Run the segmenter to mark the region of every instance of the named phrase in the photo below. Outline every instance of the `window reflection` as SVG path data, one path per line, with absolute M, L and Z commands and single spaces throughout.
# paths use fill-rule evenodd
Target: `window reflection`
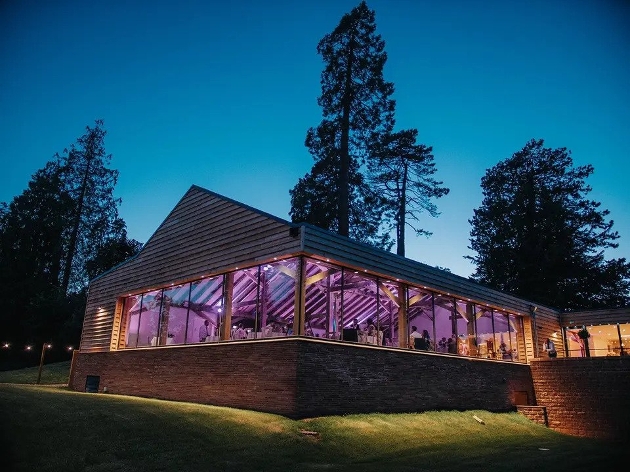
M 454 305 L 453 298 L 438 294 L 434 298 L 434 306 L 436 331 L 437 349 L 438 352 L 455 354 L 457 353 L 457 326 L 454 314 Z
M 141 303 L 142 299 L 142 295 L 128 296 L 123 301 L 123 308 L 122 319 L 126 320 L 125 325 L 125 347 L 130 348 L 135 348 L 138 344 L 140 312 Z
M 408 292 L 408 316 L 407 343 L 410 348 L 416 348 L 416 336 L 421 336 L 425 330 L 429 333 L 430 342 L 428 346 L 424 343 L 417 342 L 429 350 L 439 350 L 436 341 L 436 332 L 434 329 L 433 296 L 431 292 L 418 289 L 414 287 L 409 287 Z M 446 336 L 443 343 L 444 350 L 440 352 L 446 352 Z M 414 327 L 418 335 L 411 336 Z
M 493 325 L 492 318 L 492 310 L 486 307 L 479 305 L 475 305 L 475 312 L 477 336 L 477 356 L 484 358 L 495 358 Z
M 263 337 L 279 337 L 293 334 L 294 324 L 295 296 L 296 282 L 299 272 L 299 257 L 263 265 L 260 272 L 260 311 L 259 324 L 261 328 L 259 334 Z
M 456 315 L 455 313 L 457 340 L 457 353 L 464 356 L 477 356 L 477 350 L 475 332 L 475 325 L 474 304 L 470 302 L 466 302 L 461 300 L 456 300 L 455 305 Z
M 196 281 L 190 284 L 190 294 L 189 311 L 186 326 L 186 343 L 209 342 L 214 342 L 219 341 L 224 312 L 223 307 L 223 290 L 224 276 L 217 276 Z M 180 334 L 176 332 L 176 336 Z
M 343 330 L 342 309 L 341 299 L 342 295 L 342 271 L 340 267 L 316 260 L 306 258 L 305 262 L 306 266 L 305 292 L 305 321 L 304 332 L 306 336 L 334 339 L 341 339 Z
M 432 292 L 314 259 L 294 257 L 133 296 L 123 298 L 121 335 L 124 329 L 124 346 L 130 348 L 147 346 L 267 338 L 302 333 L 307 336 L 377 345 L 431 350 L 438 352 L 494 359 L 524 361 L 525 342 L 521 317 L 450 296 Z M 615 326 L 592 331 L 591 344 L 593 355 L 619 355 L 624 341 Z M 572 339 L 574 334 L 569 328 L 566 332 L 569 345 L 574 341 L 577 347 L 571 355 L 584 355 L 584 347 Z M 303 325 L 294 315 L 301 305 L 299 283 L 304 287 Z M 628 325 L 623 325 L 625 344 L 630 343 Z M 423 337 L 419 344 L 415 337 Z M 412 336 L 412 326 L 417 333 Z
M 190 288 L 190 284 L 185 284 L 165 289 L 162 298 L 160 329 L 157 345 L 180 344 L 184 343 L 186 334 L 186 321 L 188 313 L 188 301 Z

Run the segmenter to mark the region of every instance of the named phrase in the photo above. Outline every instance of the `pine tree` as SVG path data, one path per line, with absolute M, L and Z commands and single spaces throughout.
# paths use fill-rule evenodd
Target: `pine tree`
M 405 232 L 407 225 L 418 235 L 430 236 L 432 233 L 417 226 L 413 222 L 419 222 L 419 214 L 425 212 L 434 217 L 438 217 L 437 205 L 431 200 L 448 194 L 449 189 L 441 186 L 443 182 L 436 180 L 432 177 L 436 171 L 432 148 L 416 142 L 418 133 L 415 128 L 384 135 L 375 146 L 374 157 L 370 160 L 371 180 L 378 193 L 384 200 L 387 210 L 385 214 L 396 230 L 397 255 L 405 256 Z
M 106 134 L 102 120 L 97 120 L 94 127 L 86 127 L 86 131 L 63 157 L 59 157 L 62 164 L 64 182 L 66 190 L 74 202 L 71 220 L 67 233 L 66 255 L 63 267 L 62 289 L 66 293 L 70 290 L 80 290 L 88 281 L 84 265 L 107 240 L 120 238 L 121 227 L 118 223 L 118 206 L 121 200 L 114 198 L 113 193 L 118 177 L 118 171 L 107 168 L 112 156 L 105 153 L 104 140 Z
M 471 247 L 478 255 L 469 258 L 477 265 L 473 278 L 494 287 L 553 307 L 575 309 L 624 306 L 630 301 L 630 265 L 624 258 L 605 260 L 605 249 L 617 247 L 618 232 L 613 231 L 613 220 L 607 220 L 609 210 L 600 210 L 600 203 L 586 198 L 591 189 L 585 181 L 595 171 L 592 165 L 574 167 L 570 152 L 565 148 L 545 148 L 543 140 L 530 140 L 522 150 L 487 171 L 481 182 L 484 198 L 481 207 L 475 210 L 471 223 Z
M 381 200 L 370 191 L 362 174 L 362 168 L 370 152 L 370 145 L 382 134 L 392 129 L 395 102 L 391 99 L 393 85 L 383 79 L 383 67 L 387 58 L 384 41 L 376 34 L 375 13 L 367 7 L 366 2 L 361 2 L 357 7 L 343 17 L 337 27 L 319 42 L 317 49 L 326 64 L 321 76 L 322 93 L 317 102 L 322 108 L 323 119 L 318 127 L 309 129 L 305 143 L 315 161 L 313 168 L 291 191 L 292 203 L 291 216 L 295 223 L 306 217 L 306 221 L 336 231 L 343 236 L 363 235 L 364 240 L 377 244 Z M 325 201 L 325 210 L 313 208 Z M 352 227 L 358 224 L 363 227 Z

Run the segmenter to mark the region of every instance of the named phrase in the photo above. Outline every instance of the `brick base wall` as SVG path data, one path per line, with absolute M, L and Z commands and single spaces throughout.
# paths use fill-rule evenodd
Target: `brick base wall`
M 537 400 L 537 404 L 546 408 L 549 427 L 563 433 L 577 436 L 610 439 L 630 439 L 630 356 L 618 357 L 566 358 L 533 360 L 531 364 L 531 368 Z
M 410 351 L 373 348 L 302 338 L 292 338 L 197 346 L 185 346 L 89 353 L 75 351 L 70 379 L 70 388 L 83 392 L 87 375 L 100 375 L 99 392 L 106 388 L 109 393 L 124 394 L 235 407 L 275 413 L 294 418 L 364 412 L 410 412 L 447 409 L 483 409 L 497 412 L 514 410 L 517 403 L 534 403 L 534 391 L 529 365 L 465 358 Z
M 517 411 L 535 423 L 543 425 L 548 426 L 547 416 L 546 412 L 546 408 L 542 406 L 533 406 L 517 405 Z

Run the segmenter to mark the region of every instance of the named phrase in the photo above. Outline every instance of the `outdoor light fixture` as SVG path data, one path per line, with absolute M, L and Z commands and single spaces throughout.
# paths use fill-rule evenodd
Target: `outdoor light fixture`
M 2 347 L 5 349 L 8 349 L 10 346 L 11 345 L 7 342 L 5 342 Z

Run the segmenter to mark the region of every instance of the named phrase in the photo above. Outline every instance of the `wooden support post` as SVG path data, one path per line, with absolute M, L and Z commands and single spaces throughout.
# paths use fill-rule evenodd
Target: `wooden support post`
M 296 285 L 294 315 L 294 325 L 293 330 L 296 335 L 304 335 L 305 331 L 305 303 L 306 281 L 306 264 L 304 258 L 300 258 L 299 262 L 298 279 Z
M 399 282 L 398 287 L 398 306 L 399 304 L 398 313 L 398 346 L 404 348 L 408 347 L 409 342 L 407 320 L 407 289 L 405 285 Z
M 231 272 L 225 275 L 224 298 L 224 319 L 220 335 L 220 340 L 230 340 L 231 336 L 231 324 L 233 298 L 234 274 L 235 273 Z

